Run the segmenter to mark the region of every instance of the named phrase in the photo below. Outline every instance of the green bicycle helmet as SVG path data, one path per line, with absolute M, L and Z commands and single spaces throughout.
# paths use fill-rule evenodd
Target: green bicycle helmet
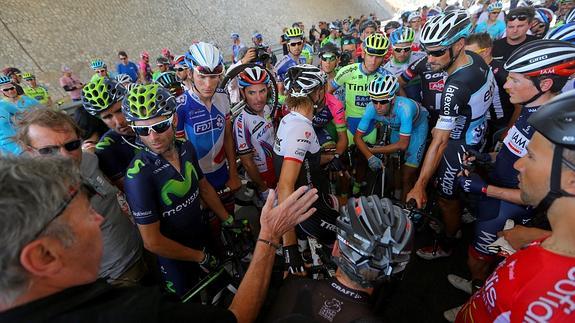
M 127 121 L 132 123 L 136 121 L 151 119 L 160 116 L 170 116 L 175 113 L 177 104 L 175 98 L 171 95 L 169 91 L 157 83 L 152 83 L 154 84 L 138 85 L 131 88 L 122 102 L 122 109 Z
M 288 29 L 287 29 L 285 33 L 285 36 L 289 38 L 302 38 L 303 36 L 303 31 L 298 27 L 293 27 Z
M 82 103 L 85 110 L 94 116 L 98 116 L 99 113 L 111 107 L 115 103 L 121 101 L 124 97 L 126 93 L 125 88 L 121 84 L 114 80 L 106 77 L 99 77 L 84 86 L 82 90 Z
M 364 40 L 363 47 L 365 52 L 371 55 L 378 56 L 385 56 L 387 52 L 389 46 L 389 42 L 388 38 L 381 34 L 376 33 L 369 36 Z
M 26 72 L 24 74 L 23 72 L 22 78 L 27 81 L 30 80 L 35 79 L 35 77 L 32 73 Z

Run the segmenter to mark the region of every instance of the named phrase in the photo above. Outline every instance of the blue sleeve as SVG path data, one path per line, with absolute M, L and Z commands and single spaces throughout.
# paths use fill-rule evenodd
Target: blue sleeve
M 126 175 L 124 183 L 124 187 L 127 201 L 135 221 L 138 225 L 144 225 L 154 223 L 160 220 L 159 216 L 161 212 L 157 203 L 157 199 L 160 193 L 156 192 L 153 179 L 148 177 L 145 171 L 143 172 L 141 168 L 145 166 L 142 160 L 136 157 L 126 171 Z
M 374 122 L 373 121 L 377 112 L 376 111 L 374 105 L 370 102 L 367 106 L 364 114 L 361 119 L 356 132 L 359 132 L 363 134 L 371 132 L 367 130 L 373 129 Z
M 413 120 L 417 112 L 417 106 L 414 102 L 406 100 L 401 100 L 397 106 L 396 111 L 398 115 L 400 123 L 400 127 L 399 131 L 400 135 L 406 136 L 410 136 L 412 132 L 413 128 Z

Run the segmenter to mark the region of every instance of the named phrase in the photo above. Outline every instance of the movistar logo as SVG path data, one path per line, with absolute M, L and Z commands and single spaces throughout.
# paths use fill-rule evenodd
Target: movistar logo
M 133 175 L 135 175 L 139 173 L 140 171 L 140 167 L 144 166 L 145 164 L 140 159 L 136 159 L 134 163 L 134 166 L 128 169 L 127 172 L 127 177 L 131 179 L 133 178 Z
M 164 184 L 161 190 L 161 197 L 165 205 L 171 206 L 173 202 L 169 195 L 174 195 L 181 198 L 182 197 L 189 192 L 192 182 L 192 173 L 197 181 L 198 177 L 195 168 L 190 161 L 186 161 L 184 168 L 184 180 L 180 181 L 173 179 L 171 179 Z
M 107 147 L 111 146 L 113 142 L 114 144 L 115 142 L 112 138 L 108 137 L 106 137 L 101 140 L 101 141 L 96 144 L 96 149 L 101 150 L 105 149 Z

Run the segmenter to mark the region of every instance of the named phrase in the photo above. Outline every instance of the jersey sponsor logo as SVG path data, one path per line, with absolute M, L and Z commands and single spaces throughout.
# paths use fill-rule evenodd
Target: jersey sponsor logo
M 335 282 L 331 282 L 331 287 L 335 289 L 341 293 L 347 296 L 349 296 L 355 299 L 360 299 L 363 297 L 357 293 L 357 292 L 349 290 L 343 286 L 340 285 Z
M 268 131 L 270 129 L 274 126 L 273 125 L 271 122 L 267 122 L 269 123 L 266 123 L 264 128 L 259 132 L 258 133 L 256 137 L 257 140 L 261 139 Z
M 330 299 L 332 300 L 326 300 L 323 305 L 320 309 L 318 314 L 329 321 L 332 322 L 337 314 L 341 311 L 341 307 L 343 304 L 343 302 L 334 298 Z
M 165 164 L 160 166 L 160 164 L 163 162 L 159 159 L 158 159 L 153 163 L 157 166 L 159 166 L 160 167 L 156 169 L 152 172 L 154 175 L 157 174 L 162 171 L 166 169 L 170 166 L 169 164 Z
M 451 103 L 454 98 L 455 94 L 455 92 L 460 89 L 459 88 L 453 85 L 449 85 L 446 89 L 445 87 L 443 103 L 443 115 L 449 116 L 451 112 Z
M 531 302 L 528 306 L 524 318 L 524 322 L 552 322 L 561 320 L 561 318 L 554 319 L 555 311 L 558 311 L 562 317 L 571 316 L 575 309 L 575 301 L 573 297 L 575 294 L 575 267 L 571 267 L 567 273 L 567 277 L 558 281 L 553 285 L 553 289 L 547 292 L 542 296 L 538 297 L 537 300 Z
M 445 156 L 443 156 L 444 160 L 446 164 L 446 168 L 442 177 L 440 183 L 441 188 L 444 194 L 446 194 L 450 196 L 453 195 L 454 182 L 457 174 L 458 172 L 458 168 L 453 167 L 449 162 Z
M 198 180 L 198 176 L 194 166 L 190 161 L 186 161 L 184 167 L 184 179 L 180 181 L 173 179 L 168 180 L 161 188 L 161 198 L 165 205 L 170 206 L 174 203 L 173 202 L 170 196 L 174 195 L 181 198 L 182 197 L 189 192 L 192 184 L 192 174 L 196 181 Z
M 346 86 L 347 90 L 357 92 L 363 92 L 367 93 L 368 89 L 368 84 L 359 84 L 347 83 Z
M 305 156 L 306 152 L 306 150 L 299 148 L 295 150 L 294 154 L 298 156 L 302 157 L 302 160 Z
M 311 144 L 311 141 L 306 139 L 297 139 L 297 142 Z
M 371 100 L 369 96 L 362 96 L 356 95 L 355 98 L 355 105 L 358 107 L 363 107 L 365 108 Z
M 311 135 L 311 132 L 305 131 L 304 134 L 307 139 L 309 139 Z
M 425 79 L 429 80 L 432 79 L 436 79 L 440 78 L 443 79 L 444 73 L 425 73 L 424 75 Z
M 450 138 L 453 139 L 457 140 L 461 138 L 463 133 L 464 132 L 467 118 L 463 116 L 459 116 L 455 118 L 454 128 L 452 129 L 450 134 Z
M 478 238 L 479 240 L 476 245 L 477 249 L 483 253 L 486 254 L 490 254 L 489 249 L 488 251 L 488 246 L 496 240 L 497 236 L 494 234 L 481 230 L 481 232 Z
M 445 81 L 442 79 L 436 82 L 430 82 L 429 85 L 429 90 L 433 91 L 442 92 L 444 89 Z
M 575 136 L 563 136 L 562 141 L 565 142 L 575 142 Z
M 202 134 L 213 130 L 214 129 L 222 129 L 226 120 L 220 115 L 219 115 L 214 119 L 208 120 L 200 122 L 194 124 L 194 133 L 197 134 Z
M 140 171 L 142 166 L 146 166 L 145 165 L 142 160 L 138 159 L 137 158 L 134 162 L 134 163 L 133 167 L 127 169 L 127 173 L 126 177 L 130 179 L 132 179 L 134 175 L 137 175 Z
M 163 212 L 162 215 L 165 218 L 173 215 L 181 211 L 194 203 L 194 201 L 198 198 L 199 194 L 199 188 L 197 188 L 195 192 L 187 199 L 182 203 L 181 203 L 174 207 L 169 210 Z
M 529 144 L 530 138 L 528 138 L 522 133 L 514 126 L 510 130 L 506 136 L 503 141 L 504 145 L 508 148 L 510 152 L 519 157 L 522 157 L 526 155 L 527 151 L 526 149 L 528 144 Z
M 264 124 L 264 122 L 262 121 L 260 122 L 253 128 L 252 133 L 256 133 Z
M 337 226 L 335 224 L 331 223 L 328 222 L 322 219 L 320 224 L 320 228 L 321 227 L 325 229 L 329 230 L 333 232 L 337 232 Z
M 110 137 L 105 137 L 97 143 L 95 147 L 97 148 L 95 149 L 102 150 L 106 148 L 106 147 L 110 147 L 115 141 Z
M 483 288 L 484 290 L 482 296 L 484 304 L 488 307 L 489 311 L 492 311 L 495 307 L 497 299 L 497 290 L 493 285 L 499 281 L 497 270 L 487 279 Z M 508 265 L 510 266 L 514 266 L 514 261 Z

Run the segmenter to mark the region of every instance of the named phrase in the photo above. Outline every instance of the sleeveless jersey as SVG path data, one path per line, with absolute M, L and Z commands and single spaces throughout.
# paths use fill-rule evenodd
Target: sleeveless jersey
M 575 321 L 575 300 L 573 296 L 575 292 L 575 258 L 556 254 L 541 247 L 540 242 L 534 242 L 529 246 L 506 258 L 486 281 L 483 287 L 473 295 L 471 299 L 465 304 L 457 315 L 456 322 L 460 323 L 467 322 L 571 322 Z
M 111 181 L 115 181 L 123 177 L 128 166 L 133 158 L 141 149 L 136 143 L 136 136 L 123 136 L 111 129 L 104 134 L 96 145 L 95 153 L 98 157 L 99 162 L 99 166 L 102 171 Z
M 191 142 L 194 147 L 199 164 L 206 178 L 216 190 L 223 188 L 228 178 L 228 174 L 224 144 L 224 138 L 226 123 L 230 117 L 230 102 L 226 93 L 222 89 L 218 89 L 212 98 L 212 105 L 209 109 L 204 105 L 196 94 L 191 89 L 177 98 L 178 104 L 177 111 L 178 117 L 177 134 L 180 138 L 184 136 Z

